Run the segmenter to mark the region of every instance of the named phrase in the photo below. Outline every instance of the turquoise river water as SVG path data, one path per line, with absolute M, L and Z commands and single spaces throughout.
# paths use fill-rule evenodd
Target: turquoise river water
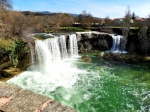
M 42 41 L 37 39 L 35 42 L 35 55 L 32 55 L 32 61 L 34 66 L 31 66 L 28 71 L 23 73 L 18 76 L 8 80 L 8 83 L 12 83 L 20 86 L 21 87 L 49 97 L 71 107 L 76 109 L 79 112 L 150 112 L 150 63 L 141 63 L 131 64 L 121 61 L 106 61 L 99 58 L 91 54 L 89 55 L 92 59 L 92 63 L 83 62 L 81 59 L 60 60 L 61 56 L 62 56 L 66 59 L 67 53 L 65 41 L 65 37 L 63 36 L 60 38 L 53 38 L 47 39 Z M 70 35 L 70 49 L 67 51 L 70 52 L 69 56 L 78 55 L 77 45 L 75 33 L 74 35 Z M 57 45 L 61 45 L 61 50 L 59 50 L 59 46 Z M 60 56 L 60 51 L 61 51 L 63 55 Z M 58 39 L 60 39 L 60 43 L 58 44 Z
M 94 57 L 93 56 L 94 63 L 76 62 L 77 66 L 81 69 L 87 70 L 89 72 L 86 74 L 82 74 L 81 73 L 80 78 L 73 88 L 69 90 L 65 90 L 64 88 L 57 88 L 55 92 L 51 93 L 55 100 L 57 100 L 71 106 L 72 107 L 76 109 L 80 112 L 149 112 L 150 110 L 150 64 L 129 64 L 121 62 L 111 62 L 111 66 L 107 67 L 109 62 L 103 61 L 103 63 L 99 64 L 99 60 Z

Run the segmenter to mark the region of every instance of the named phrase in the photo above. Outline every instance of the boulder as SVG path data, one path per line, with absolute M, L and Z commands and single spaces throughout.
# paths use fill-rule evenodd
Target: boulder
M 106 54 L 104 52 L 100 52 L 98 55 L 98 57 L 102 57 Z
M 81 57 L 82 60 L 86 62 L 92 62 L 92 60 L 89 56 L 85 55 Z

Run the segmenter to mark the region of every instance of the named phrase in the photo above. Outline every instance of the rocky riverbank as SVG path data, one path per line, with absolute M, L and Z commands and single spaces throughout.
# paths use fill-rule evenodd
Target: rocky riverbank
M 92 56 L 93 57 L 95 57 L 97 61 L 98 59 L 100 63 L 98 64 L 102 64 L 101 61 L 102 60 L 110 62 L 113 61 L 122 63 L 124 62 L 133 64 L 134 63 L 149 63 L 150 61 L 150 56 L 144 56 L 133 54 L 132 55 L 127 53 L 122 53 L 124 54 L 120 53 L 116 53 L 106 52 L 95 50 L 94 50 L 90 52 L 84 52 L 81 54 L 82 58 L 81 56 L 81 61 L 87 62 L 89 63 L 93 62 Z
M 65 106 L 60 103 L 49 98 L 32 92 L 27 90 L 25 90 L 17 86 L 8 84 L 3 82 L 0 82 L 0 112 L 77 112 L 77 111 L 69 107 Z

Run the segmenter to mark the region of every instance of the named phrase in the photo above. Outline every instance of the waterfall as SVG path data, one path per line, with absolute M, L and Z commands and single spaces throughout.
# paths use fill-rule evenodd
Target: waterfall
M 64 35 L 61 35 L 59 39 L 60 49 L 61 54 L 61 58 L 64 59 L 68 58 L 68 54 L 66 46 L 66 39 Z
M 36 40 L 35 43 L 35 58 L 37 62 L 38 60 L 38 66 L 37 67 L 39 68 L 35 69 L 42 72 L 48 69 L 48 66 L 51 62 L 52 64 L 52 55 L 49 51 L 48 47 L 45 43 L 45 42 L 40 40 Z
M 111 35 L 113 40 L 112 47 L 110 51 L 110 52 L 115 53 L 126 53 L 126 51 L 123 51 L 122 46 L 123 45 L 121 45 L 124 40 L 124 37 L 120 35 Z
M 129 64 L 125 65 L 123 62 L 123 65 L 119 66 L 119 63 L 122 64 L 122 61 L 113 64 L 118 66 L 106 67 L 106 63 L 109 61 L 101 60 L 101 65 L 98 60 L 100 59 L 95 57 L 95 53 L 91 55 L 96 59 L 92 63 L 88 63 L 80 61 L 76 61 L 76 57 L 78 54 L 77 40 L 75 34 L 72 34 L 67 37 L 63 36 L 65 35 L 57 36 L 51 35 L 51 37 L 48 37 L 44 40 L 39 40 L 35 39 L 35 43 L 33 44 L 34 48 L 31 53 L 33 59 L 32 60 L 34 67 L 32 67 L 28 70 L 13 78 L 6 82 L 17 85 L 23 88 L 34 92 L 40 94 L 44 95 L 62 103 L 63 105 L 67 105 L 72 107 L 76 109 L 77 111 L 82 112 L 100 112 L 101 110 L 105 112 L 110 111 L 115 111 L 120 112 L 120 111 L 149 112 L 149 83 L 142 78 L 147 78 L 146 76 L 149 76 L 149 67 L 147 64 L 143 66 L 133 64 Z M 112 35 L 113 39 L 113 44 L 112 48 L 110 52 L 124 52 L 121 48 L 121 44 L 123 40 L 123 36 L 118 36 Z M 145 76 L 138 79 L 138 77 L 133 82 L 133 76 Z M 45 109 L 49 109 L 49 104 L 48 104 Z
M 78 74 L 83 71 L 81 70 L 79 70 L 73 63 L 74 60 L 68 58 L 71 54 L 71 58 L 72 58 L 78 55 L 78 51 L 76 35 L 75 34 L 71 34 L 70 36 L 69 34 L 69 42 L 68 42 L 70 46 L 69 45 L 70 55 L 68 51 L 67 52 L 66 42 L 66 38 L 64 35 L 60 36 L 54 36 L 50 38 L 48 38 L 44 40 L 35 40 L 35 49 L 33 54 L 32 52 L 32 57 L 33 59 L 34 67 L 29 67 L 31 68 L 27 71 L 22 73 L 18 76 L 13 78 L 8 81 L 9 83 L 13 83 L 20 86 L 21 87 L 27 89 L 32 90 L 39 93 L 39 90 L 41 94 L 43 90 L 44 91 L 53 91 L 58 87 L 69 88 L 73 86 L 76 82 L 78 79 Z M 36 91 L 35 89 L 36 87 Z
M 69 51 L 68 49 L 69 53 L 70 58 L 71 57 L 78 56 L 78 50 L 77 41 L 76 34 L 72 34 L 70 35 L 69 36 Z
M 44 40 L 45 43 L 48 48 L 50 53 L 51 53 L 52 57 L 52 62 L 59 62 L 61 59 L 61 53 L 60 52 L 58 39 L 56 36 L 55 38 L 51 38 Z
M 113 41 L 113 45 L 111 49 L 112 52 L 120 52 L 121 48 L 120 47 L 120 42 L 123 37 L 119 35 L 115 36 L 116 35 L 112 35 Z

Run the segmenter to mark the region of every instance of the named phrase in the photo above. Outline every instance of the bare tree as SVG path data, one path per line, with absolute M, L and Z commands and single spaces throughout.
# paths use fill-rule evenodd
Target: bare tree
M 7 37 L 8 36 L 6 32 L 8 32 L 10 30 L 10 26 L 7 24 L 10 20 L 9 15 L 9 10 L 13 9 L 12 8 L 12 2 L 9 0 L 0 0 L 0 37 Z
M 4 10 L 11 10 L 12 8 L 12 1 L 10 0 L 0 0 L 0 5 L 1 11 Z
M 83 28 L 91 26 L 93 18 L 91 14 L 86 12 L 85 9 L 78 17 L 78 22 L 81 23 L 82 27 L 85 27 Z
M 149 13 L 146 23 L 147 25 L 150 29 L 150 14 Z
M 124 42 L 122 46 L 122 49 L 125 50 L 127 41 L 128 33 L 130 29 L 131 23 L 130 24 L 131 20 L 131 15 L 130 8 L 128 5 L 127 10 L 125 16 L 123 21 L 124 21 L 122 25 L 123 25 L 122 28 L 122 33 L 124 37 Z
M 112 23 L 112 20 L 108 17 L 110 16 L 106 16 L 104 19 L 105 24 L 107 24 L 108 25 Z

